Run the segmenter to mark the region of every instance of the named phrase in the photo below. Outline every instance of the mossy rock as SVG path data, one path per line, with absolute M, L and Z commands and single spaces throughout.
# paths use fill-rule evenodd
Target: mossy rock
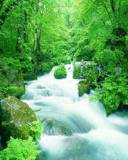
M 54 77 L 57 79 L 62 79 L 67 77 L 67 72 L 65 66 L 63 64 L 59 66 L 54 72 Z
M 44 133 L 45 133 L 49 135 L 72 135 L 72 130 L 66 125 L 62 122 L 51 118 L 46 118 L 43 123 L 44 127 Z
M 9 96 L 9 97 L 2 100 L 1 103 L 1 109 L 0 107 L 1 115 L 1 129 L 2 139 L 3 143 L 9 140 L 10 136 L 14 137 L 15 138 L 27 139 L 30 136 L 34 137 L 33 136 L 32 126 L 33 128 L 35 123 L 38 119 L 35 114 L 29 106 L 25 103 L 14 97 Z
M 83 80 L 79 82 L 78 86 L 79 96 L 83 96 L 85 93 L 89 94 L 91 89 L 90 84 L 87 80 Z

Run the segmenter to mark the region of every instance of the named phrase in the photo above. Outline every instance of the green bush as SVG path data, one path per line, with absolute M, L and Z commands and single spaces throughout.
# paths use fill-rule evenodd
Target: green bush
M 98 73 L 96 66 L 96 64 L 92 64 L 94 63 L 86 65 L 85 66 L 82 71 L 83 78 L 84 78 L 89 82 L 93 89 L 94 88 L 95 88 L 97 83 Z
M 0 154 L 0 160 L 35 160 L 37 157 L 39 152 L 37 146 L 34 141 L 33 141 L 31 137 L 30 138 L 26 140 L 18 139 L 11 138 L 9 142 L 8 143 L 7 148 L 1 151 Z
M 24 85 L 23 76 L 21 70 L 21 66 L 20 61 L 16 58 L 17 59 L 10 57 L 0 57 L 0 99 L 7 97 L 8 95 L 15 96 L 19 98 L 25 93 L 25 89 Z
M 98 97 L 104 105 L 107 112 L 107 114 L 113 113 L 112 112 L 117 110 L 120 106 L 122 104 L 126 105 L 127 103 L 128 105 L 128 89 L 127 91 L 128 86 L 128 82 L 127 77 L 126 77 L 122 75 L 123 76 L 119 75 L 121 76 L 111 76 L 107 77 L 101 86 L 101 88 L 98 88 Z
M 75 65 L 77 64 L 74 65 L 73 74 L 73 78 L 76 79 L 87 79 L 89 82 L 94 84 L 94 82 L 95 84 L 98 76 L 97 67 L 96 69 L 96 64 L 92 63 L 93 64 L 85 64 L 87 63 L 83 64 L 83 67 L 81 63 L 81 65 Z
M 113 51 L 109 49 L 105 49 L 103 50 L 99 52 L 98 51 L 94 58 L 95 61 L 99 64 L 103 66 L 104 66 L 104 70 L 109 71 L 107 72 L 112 72 L 115 66 L 116 67 L 118 64 L 118 67 L 123 57 L 123 54 L 125 54 L 121 51 L 117 49 L 118 50 Z
M 44 129 L 43 125 L 42 124 L 38 119 L 37 121 L 33 121 L 31 127 L 31 132 L 30 130 L 31 133 L 30 134 L 33 138 L 34 140 L 38 140 L 40 137 Z
M 77 61 L 81 61 L 82 59 L 86 61 L 91 61 L 94 55 L 95 51 L 91 50 L 88 46 L 84 47 L 84 46 L 80 48 L 79 48 L 78 52 L 76 56 Z M 84 43 L 84 45 L 85 45 L 85 44 Z
M 53 58 L 52 60 L 54 64 L 54 65 L 58 65 L 62 63 L 66 64 L 70 64 L 71 63 L 71 59 L 70 56 L 66 55 L 64 56 L 58 56 Z
M 81 74 L 81 69 L 80 65 L 74 65 L 73 68 L 73 78 L 76 79 L 80 79 L 82 75 Z
M 8 88 L 8 94 L 12 96 L 21 97 L 25 92 L 25 88 L 22 84 L 22 86 L 10 85 Z
M 37 79 L 37 75 L 33 72 L 26 72 L 28 73 L 24 73 L 23 76 L 23 77 L 25 81 L 36 80 Z
M 67 77 L 67 72 L 65 66 L 62 64 L 55 70 L 54 75 L 56 79 L 62 79 Z
M 78 87 L 79 96 L 81 96 L 85 94 L 85 93 L 89 94 L 91 88 L 89 83 L 85 80 L 83 80 L 79 82 Z
M 19 59 L 14 58 L 10 57 L 0 57 L 1 61 L 0 59 L 0 68 L 5 70 L 9 68 L 19 70 L 21 69 L 21 65 Z
M 53 64 L 52 63 L 48 63 L 46 62 L 39 65 L 39 67 L 38 72 L 42 74 L 42 73 L 46 73 L 50 72 L 51 68 L 52 70 Z

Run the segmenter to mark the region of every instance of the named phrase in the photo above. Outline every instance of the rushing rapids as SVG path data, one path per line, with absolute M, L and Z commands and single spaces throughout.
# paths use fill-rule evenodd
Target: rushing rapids
M 77 90 L 78 80 L 72 79 L 72 68 L 71 64 L 66 66 L 68 74 L 66 79 L 59 80 L 55 79 L 53 74 L 55 68 L 48 74 L 40 77 L 36 80 L 27 83 L 26 88 L 26 93 L 24 97 L 24 101 L 28 103 L 40 118 L 42 122 L 45 126 L 45 131 L 42 135 L 39 144 L 42 150 L 42 152 L 40 156 L 40 160 L 128 160 L 128 154 L 127 150 L 128 146 L 128 116 L 127 112 L 120 113 L 116 113 L 108 117 L 107 117 L 104 109 L 101 103 L 91 100 L 92 94 L 88 95 L 85 94 L 82 98 L 78 97 L 78 88 Z

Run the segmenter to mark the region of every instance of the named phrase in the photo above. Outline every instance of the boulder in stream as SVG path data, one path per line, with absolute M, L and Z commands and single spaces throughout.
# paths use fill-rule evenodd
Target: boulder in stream
M 29 106 L 25 103 L 14 97 L 9 96 L 9 97 L 2 100 L 1 103 L 0 111 L 1 113 L 1 125 L 0 129 L 2 137 L 3 144 L 4 143 L 11 138 L 9 137 L 11 136 L 15 138 L 19 138 L 26 139 L 30 136 L 34 136 L 32 127 L 33 128 L 35 124 L 35 122 L 39 122 L 38 119 L 35 114 Z
M 66 126 L 65 125 L 63 122 L 50 118 L 45 118 L 45 120 L 43 122 L 44 128 L 44 132 L 49 135 L 72 135 L 72 133 L 71 129 Z

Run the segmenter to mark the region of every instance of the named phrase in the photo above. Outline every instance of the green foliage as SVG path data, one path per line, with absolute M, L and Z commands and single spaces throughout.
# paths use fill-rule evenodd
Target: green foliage
M 24 83 L 23 84 L 23 79 L 21 71 L 21 65 L 19 60 L 17 59 L 15 59 L 11 57 L 0 57 L 0 99 L 5 97 L 9 95 L 16 96 L 16 97 L 20 97 L 24 94 L 25 90 Z
M 33 140 L 38 140 L 40 137 L 44 129 L 42 124 L 38 119 L 37 121 L 33 121 L 31 125 L 31 130 L 30 133 L 31 131 L 30 135 L 35 139 Z
M 121 72 L 128 78 L 128 53 L 127 55 L 128 47 L 127 43 L 128 41 L 128 20 L 127 22 L 128 14 L 128 0 L 81 0 L 77 1 L 69 0 L 52 0 L 36 1 L 32 0 L 28 1 L 24 0 L 20 1 L 16 0 L 2 0 L 0 6 L 0 60 L 0 75 L 5 81 L 1 82 L 0 91 L 0 97 L 8 96 L 8 92 L 14 95 L 14 92 L 17 92 L 16 87 L 23 85 L 23 74 L 25 79 L 33 79 L 33 75 L 35 75 L 34 80 L 37 74 L 48 73 L 54 65 L 59 65 L 62 63 L 70 63 L 74 58 L 78 61 L 94 61 L 100 69 L 97 74 L 95 67 L 82 67 L 74 66 L 74 70 L 73 77 L 77 79 L 82 78 L 88 80 L 92 88 L 102 89 L 102 83 L 105 84 L 106 78 L 117 74 L 121 76 Z M 17 82 L 17 77 L 13 80 L 8 75 L 7 69 L 10 67 L 11 74 L 15 71 L 23 73 Z M 59 70 L 54 76 L 61 74 L 60 79 L 63 74 L 66 78 L 66 74 L 63 67 L 62 71 Z M 108 101 L 102 98 L 102 101 Z M 112 96 L 111 94 L 107 94 L 108 96 Z M 10 84 L 14 82 L 12 86 Z
M 95 63 L 91 62 L 86 62 L 88 63 L 84 62 L 79 63 L 81 64 L 74 64 L 73 74 L 73 78 L 76 79 L 86 79 L 91 85 L 93 89 L 94 85 L 95 87 L 97 83 L 98 73 L 97 68 Z
M 78 65 L 74 64 L 73 67 L 73 78 L 76 79 L 80 79 L 81 77 L 81 69 L 80 65 Z
M 83 72 L 82 75 L 83 73 L 83 78 L 84 78 L 89 82 L 91 82 L 89 83 L 93 85 L 91 86 L 96 86 L 97 83 L 98 73 L 97 67 L 95 63 L 91 62 L 90 64 L 85 65 L 82 72 Z
M 79 82 L 78 86 L 79 96 L 81 96 L 85 94 L 85 93 L 89 94 L 91 87 L 90 89 L 90 85 L 88 81 L 87 80 L 83 80 Z
M 0 6 L 0 76 L 2 77 L 0 80 L 1 85 L 0 88 L 0 98 L 3 98 L 9 95 L 13 95 L 19 97 L 19 93 L 17 94 L 18 91 L 17 88 L 20 87 L 19 91 L 21 95 L 25 92 L 22 92 L 24 87 L 23 80 L 27 80 L 36 79 L 37 75 L 42 74 L 49 72 L 54 65 L 59 65 L 62 63 L 67 64 L 65 63 L 70 63 L 71 59 L 69 49 L 70 51 L 70 45 L 71 37 L 69 29 L 71 22 L 69 13 L 68 9 L 71 9 L 72 13 L 72 7 L 73 1 L 68 3 L 67 4 L 67 0 L 63 1 L 51 1 L 47 0 L 41 1 L 36 1 L 32 0 L 28 1 L 24 0 L 20 1 L 16 0 L 2 0 Z M 16 77 L 17 72 L 21 72 L 21 76 L 20 79 Z M 16 79 L 10 80 L 10 77 L 14 77 L 15 75 Z M 63 4 L 63 10 L 61 5 L 61 4 Z
M 81 72 L 76 70 L 77 75 L 81 73 L 82 77 L 87 80 L 90 84 L 92 88 L 96 88 L 96 90 L 99 94 L 99 98 L 104 105 L 106 109 L 107 113 L 110 113 L 117 110 L 122 104 L 127 104 L 127 96 L 128 94 L 126 90 L 127 86 L 127 82 L 128 72 L 127 74 L 128 66 L 128 57 L 127 50 L 128 48 L 127 43 L 128 21 L 126 21 L 126 17 L 128 17 L 128 14 L 125 14 L 126 7 L 128 10 L 128 2 L 125 0 L 122 1 L 118 0 L 109 1 L 101 0 L 103 1 L 93 0 L 95 1 L 89 0 L 81 0 L 77 4 L 76 9 L 77 7 L 76 16 L 74 22 L 74 27 L 72 32 L 74 48 L 73 53 L 76 58 L 86 60 L 92 60 L 96 62 L 96 66 L 84 66 Z M 88 58 L 90 55 L 89 51 L 93 51 L 92 56 Z
M 21 65 L 19 59 L 15 59 L 12 57 L 0 57 L 0 67 L 1 69 L 5 69 L 5 71 L 8 67 L 9 68 L 20 70 L 21 69 Z
M 0 159 L 3 160 L 34 160 L 36 159 L 39 152 L 37 146 L 34 141 L 33 141 L 31 137 L 28 137 L 30 138 L 26 140 L 18 139 L 11 138 L 6 149 L 2 150 L 0 153 Z
M 53 66 L 53 64 L 52 63 L 48 63 L 47 62 L 40 64 L 38 67 L 38 72 L 41 74 L 50 72 Z
M 79 47 L 79 51 L 78 49 L 76 56 L 75 54 L 77 61 L 83 60 L 87 61 L 91 61 L 94 55 L 94 51 L 93 51 L 87 47 L 86 48 L 84 47 Z
M 113 75 L 110 76 L 106 78 L 101 86 L 102 87 L 98 89 L 98 96 L 99 98 L 103 103 L 105 107 L 108 114 L 114 111 L 116 111 L 121 104 L 128 104 L 128 89 L 127 91 L 128 85 L 128 81 L 126 76 L 122 75 L 117 75 L 119 76 Z
M 67 77 L 67 72 L 65 67 L 62 63 L 59 67 L 58 66 L 54 72 L 54 75 L 56 79 L 62 79 Z
M 23 86 L 10 85 L 7 90 L 7 93 L 12 96 L 21 97 L 25 92 L 25 87 Z

